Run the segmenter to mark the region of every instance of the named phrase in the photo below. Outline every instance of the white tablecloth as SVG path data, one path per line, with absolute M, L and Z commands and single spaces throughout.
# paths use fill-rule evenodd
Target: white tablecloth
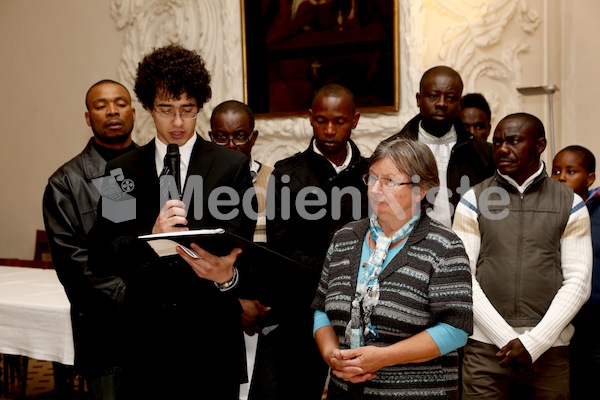
M 34 268 L 0 266 L 0 353 L 25 355 L 39 360 L 56 361 L 66 365 L 73 365 L 74 359 L 74 352 L 70 314 L 70 304 L 63 288 L 57 277 L 55 270 Z

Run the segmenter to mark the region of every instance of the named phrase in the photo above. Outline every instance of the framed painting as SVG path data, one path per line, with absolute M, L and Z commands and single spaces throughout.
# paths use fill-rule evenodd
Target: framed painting
M 314 93 L 320 87 L 329 83 L 338 83 L 347 87 L 353 92 L 358 109 L 363 113 L 377 113 L 399 111 L 399 33 L 398 0 L 241 0 L 244 83 L 244 99 L 258 117 L 276 117 L 306 115 Z

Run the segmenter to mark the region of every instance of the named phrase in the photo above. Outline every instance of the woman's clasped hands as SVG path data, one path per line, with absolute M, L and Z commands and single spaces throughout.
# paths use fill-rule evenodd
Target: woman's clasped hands
M 375 346 L 366 346 L 353 349 L 340 350 L 335 348 L 331 353 L 328 364 L 330 365 L 333 374 L 339 378 L 354 383 L 359 383 L 374 379 L 377 376 L 375 372 L 385 366 L 381 363 L 382 349 Z

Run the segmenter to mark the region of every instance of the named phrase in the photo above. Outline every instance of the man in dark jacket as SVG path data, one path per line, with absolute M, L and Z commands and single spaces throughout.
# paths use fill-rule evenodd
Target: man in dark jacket
M 103 176 L 108 161 L 137 147 L 131 138 L 135 117 L 135 110 L 132 106 L 129 91 L 120 83 L 110 80 L 102 80 L 91 86 L 85 97 L 86 108 L 85 117 L 94 134 L 82 152 L 59 168 L 49 179 L 43 196 L 43 213 L 53 264 L 70 301 L 75 349 L 75 372 L 85 376 L 90 399 L 115 399 L 119 385 L 121 372 L 123 334 L 117 310 L 108 305 L 110 297 L 121 296 L 124 286 L 123 281 L 117 277 L 99 278 L 91 273 L 88 267 L 88 234 L 96 220 L 96 210 L 100 194 L 93 181 Z
M 196 117 L 211 96 L 210 75 L 200 54 L 177 44 L 171 44 L 153 50 L 139 62 L 136 78 L 135 92 L 140 102 L 151 115 L 156 132 L 155 138 L 145 145 L 108 163 L 107 171 L 122 178 L 124 194 L 102 196 L 97 221 L 90 233 L 91 241 L 89 263 L 93 271 L 105 276 L 122 276 L 127 287 L 122 305 L 127 318 L 126 352 L 124 383 L 127 399 L 205 399 L 238 400 L 240 383 L 247 382 L 245 353 L 238 288 L 238 283 L 244 279 L 237 257 L 241 250 L 236 248 L 223 257 L 212 254 L 193 243 L 191 247 L 199 256 L 194 256 L 177 246 L 177 254 L 159 257 L 147 243 L 137 239 L 142 234 L 168 234 L 206 228 L 221 228 L 248 239 L 252 238 L 256 222 L 244 212 L 245 200 L 254 196 L 248 157 L 205 140 L 196 131 Z M 174 149 L 180 155 L 171 164 Z M 182 192 L 175 188 L 178 177 Z M 166 185 L 170 199 L 163 196 Z
M 459 103 L 463 89 L 463 82 L 458 72 L 448 66 L 436 66 L 426 71 L 421 78 L 419 91 L 415 96 L 420 113 L 408 122 L 400 132 L 385 140 L 389 141 L 401 137 L 425 142 L 431 149 L 437 161 L 440 179 L 440 190 L 436 193 L 431 191 L 428 196 L 435 195 L 435 199 L 429 199 L 434 211 L 429 215 L 450 227 L 455 208 L 462 194 L 474 185 L 493 175 L 494 171 L 491 149 L 491 144 L 472 134 L 465 129 L 459 117 Z
M 336 231 L 350 221 L 366 217 L 368 204 L 363 176 L 367 172 L 368 163 L 350 137 L 352 131 L 357 125 L 360 115 L 356 110 L 352 93 L 343 86 L 332 84 L 323 87 L 316 92 L 308 115 L 314 134 L 306 151 L 279 161 L 275 164 L 269 188 L 274 194 L 269 193 L 267 200 L 267 213 L 275 210 L 275 218 L 267 217 L 267 243 L 275 250 L 305 265 L 310 270 L 304 277 L 296 276 L 280 283 L 290 287 L 290 295 L 300 299 L 301 307 L 291 316 L 286 316 L 277 329 L 269 334 L 275 344 L 275 382 L 279 395 L 278 399 L 319 400 L 322 395 L 328 368 L 322 359 L 312 335 L 313 312 L 311 306 L 327 250 L 333 235 Z M 293 348 L 293 360 L 289 360 L 290 348 Z

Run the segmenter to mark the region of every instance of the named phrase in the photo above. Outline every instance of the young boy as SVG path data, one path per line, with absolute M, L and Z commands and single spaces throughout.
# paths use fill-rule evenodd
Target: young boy
M 552 178 L 561 182 L 570 187 L 587 202 L 588 197 L 594 193 L 589 193 L 588 188 L 595 182 L 595 166 L 596 162 L 594 156 L 587 148 L 577 145 L 566 147 L 557 153 L 553 161 L 552 170 Z M 598 192 L 597 188 L 591 192 Z
M 572 400 L 584 399 L 597 389 L 597 378 L 600 374 L 600 343 L 595 337 L 597 333 L 595 327 L 596 321 L 600 315 L 600 188 L 589 189 L 595 180 L 595 157 L 586 147 L 574 145 L 563 149 L 554 157 L 551 177 L 569 186 L 584 200 L 589 212 L 594 253 L 592 280 L 592 293 L 590 298 L 573 320 L 576 330 L 570 345 L 570 387 Z

